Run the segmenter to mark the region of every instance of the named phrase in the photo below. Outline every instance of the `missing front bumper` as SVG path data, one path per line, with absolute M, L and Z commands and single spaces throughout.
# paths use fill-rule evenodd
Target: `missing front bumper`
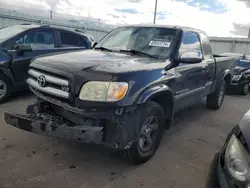
M 129 149 L 133 143 L 137 141 L 140 133 L 140 118 L 143 106 L 135 107 L 134 106 L 123 108 L 122 113 L 117 114 L 117 110 L 115 110 L 111 113 L 107 111 L 107 117 L 103 111 L 104 116 L 99 116 L 99 112 L 90 114 L 86 116 L 78 111 L 74 112 L 70 110 L 67 110 L 60 106 L 55 105 L 39 99 L 36 103 L 28 106 L 26 111 L 26 115 L 5 112 L 5 120 L 7 124 L 11 125 L 24 130 L 46 136 L 79 142 L 100 144 L 117 149 Z
M 8 113 L 5 113 L 4 117 L 7 124 L 11 125 L 23 130 L 35 133 L 42 135 L 46 135 L 50 137 L 75 141 L 79 142 L 90 143 L 101 144 L 103 137 L 103 127 L 99 126 L 92 126 L 91 120 L 86 122 L 81 125 L 74 125 L 60 117 L 54 116 L 49 115 L 44 113 L 36 114 L 30 114 L 24 115 Z

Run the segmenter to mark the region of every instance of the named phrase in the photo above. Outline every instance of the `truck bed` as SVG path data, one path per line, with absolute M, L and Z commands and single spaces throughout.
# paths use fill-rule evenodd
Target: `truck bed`
M 216 73 L 217 73 L 216 75 L 223 71 L 223 72 L 228 69 L 229 70 L 231 70 L 233 67 L 235 62 L 235 58 L 231 57 L 227 57 L 218 55 L 214 55 L 215 62 L 217 65 L 217 69 Z
M 215 55 L 213 56 L 215 61 L 216 67 L 214 81 L 215 81 L 213 85 L 215 88 L 216 84 L 216 81 L 220 81 L 225 75 L 225 73 L 230 72 L 231 72 L 231 71 L 233 67 L 235 62 L 235 58 L 231 57 L 227 57 L 219 55 Z M 231 79 L 231 77 L 227 78 L 230 79 L 228 83 L 230 83 Z M 213 89 L 215 89 L 214 87 Z

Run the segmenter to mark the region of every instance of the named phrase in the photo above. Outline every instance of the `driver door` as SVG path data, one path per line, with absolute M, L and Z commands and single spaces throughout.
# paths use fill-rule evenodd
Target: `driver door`
M 203 96 L 204 91 L 205 87 L 205 71 L 204 73 L 206 61 L 205 63 L 204 59 L 203 61 L 199 63 L 189 64 L 191 63 L 180 62 L 178 67 L 175 68 L 179 75 L 179 77 L 176 81 L 177 86 L 178 85 L 182 85 L 181 90 L 177 91 L 175 96 L 176 102 L 176 111 L 178 111 L 191 105 L 200 100 Z M 186 51 L 197 51 L 201 53 L 202 54 L 200 39 L 198 33 L 188 31 L 183 33 L 181 45 L 179 51 L 179 55 Z
M 8 51 L 12 54 L 13 60 L 11 65 L 11 69 L 13 73 L 15 79 L 17 83 L 24 83 L 27 77 L 27 73 L 28 67 L 30 64 L 30 62 L 33 58 L 43 54 L 52 53 L 57 51 L 59 50 L 55 48 L 55 34 L 53 30 L 49 29 L 35 29 L 24 33 L 20 35 L 13 40 L 12 49 L 12 50 Z M 25 51 L 21 54 L 20 54 L 15 50 L 15 46 L 19 44 L 27 44 L 31 46 L 32 50 L 33 51 Z

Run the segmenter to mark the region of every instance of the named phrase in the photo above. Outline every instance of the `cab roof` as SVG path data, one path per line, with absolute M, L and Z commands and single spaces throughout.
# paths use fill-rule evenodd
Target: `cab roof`
M 177 29 L 185 31 L 191 31 L 198 32 L 206 34 L 204 31 L 190 27 L 181 26 L 173 25 L 169 25 L 153 24 L 135 24 L 131 25 L 121 26 L 122 27 L 149 27 L 164 28 Z

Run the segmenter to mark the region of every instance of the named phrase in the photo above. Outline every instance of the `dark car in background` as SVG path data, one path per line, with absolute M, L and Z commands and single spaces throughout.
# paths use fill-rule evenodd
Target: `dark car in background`
M 244 116 L 240 122 L 235 126 L 228 136 L 224 145 L 220 152 L 217 152 L 212 163 L 207 183 L 207 188 L 250 188 L 250 152 L 249 148 L 250 144 L 250 109 Z
M 225 53 L 220 55 L 235 57 L 236 59 L 233 70 L 232 71 L 233 75 L 231 84 L 229 85 L 228 90 L 231 92 L 236 92 L 245 95 L 247 95 L 249 91 L 250 75 L 250 57 L 243 54 Z
M 250 75 L 250 59 L 237 59 L 235 63 L 235 66 L 233 70 L 233 74 L 234 74 L 232 78 L 231 88 L 232 88 L 237 91 L 241 93 L 242 94 L 247 95 L 249 91 Z
M 83 33 L 79 30 L 73 31 L 58 27 L 46 25 L 36 25 L 25 24 L 21 25 L 18 25 L 7 27 L 0 29 L 0 50 L 1 48 L 0 57 L 0 102 L 1 102 L 8 98 L 13 91 L 21 90 L 27 88 L 26 80 L 27 74 L 27 69 L 29 65 L 31 60 L 35 57 L 42 55 L 54 53 L 88 49 L 92 48 L 95 43 L 94 39 L 90 36 Z

